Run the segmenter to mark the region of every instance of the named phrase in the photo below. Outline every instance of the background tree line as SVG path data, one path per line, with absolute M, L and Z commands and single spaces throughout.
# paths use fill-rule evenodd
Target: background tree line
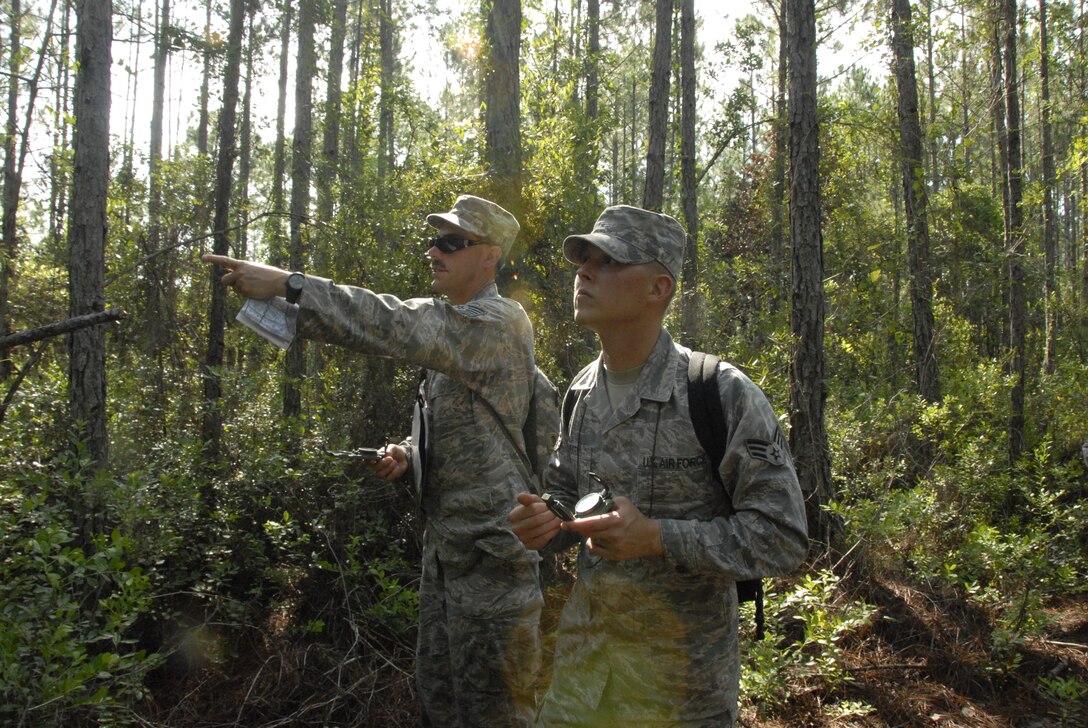
M 533 318 L 539 364 L 563 386 L 597 349 L 570 317 L 571 272 L 558 247 L 568 233 L 588 230 L 604 205 L 628 203 L 673 213 L 690 232 L 681 290 L 668 325 L 683 343 L 727 357 L 763 386 L 784 419 L 809 505 L 812 556 L 806 573 L 775 584 L 768 607 L 776 616 L 767 641 L 751 645 L 743 688 L 751 720 L 870 715 L 898 725 L 919 717 L 880 677 L 860 676 L 851 658 L 906 651 L 885 619 L 912 592 L 954 612 L 960 627 L 981 613 L 976 639 L 986 663 L 962 686 L 930 665 L 928 675 L 1010 720 L 1018 709 L 1063 720 L 1083 715 L 1088 671 L 1076 641 L 1055 639 L 1048 609 L 1083 602 L 1088 533 L 1084 501 L 1088 429 L 1088 95 L 1084 0 L 956 2 L 764 0 L 734 4 L 727 24 L 694 0 L 487 0 L 477 5 L 359 0 L 260 3 L 243 0 L 2 0 L 4 125 L 0 299 L 0 719 L 18 724 L 270 725 L 282 720 L 353 725 L 412 725 L 411 669 L 419 525 L 410 494 L 336 452 L 404 436 L 416 374 L 392 362 L 299 342 L 282 354 L 231 322 L 240 304 L 198 259 L 206 251 L 249 257 L 406 297 L 426 294 L 425 217 L 465 191 L 493 198 L 517 214 L 523 229 L 500 284 Z M 848 36 L 845 63 L 817 64 Z M 1039 645 L 1063 670 L 1031 668 Z M 551 595 L 559 603 L 568 574 L 560 563 Z

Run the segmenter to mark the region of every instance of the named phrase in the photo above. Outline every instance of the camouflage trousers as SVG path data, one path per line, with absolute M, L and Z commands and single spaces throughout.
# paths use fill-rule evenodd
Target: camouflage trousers
M 535 711 L 537 683 L 541 658 L 539 623 L 543 603 L 535 563 L 511 563 L 482 552 L 471 568 L 451 567 L 437 560 L 433 545 L 424 549 L 416 664 L 417 687 L 420 697 L 423 725 L 441 728 L 531 727 Z

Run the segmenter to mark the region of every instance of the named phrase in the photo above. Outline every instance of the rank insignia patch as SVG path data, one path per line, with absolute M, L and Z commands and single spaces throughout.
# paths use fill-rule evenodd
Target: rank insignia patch
M 484 311 L 479 305 L 473 302 L 454 306 L 455 310 L 468 317 L 477 317 L 482 315 Z
M 748 455 L 752 458 L 762 460 L 772 465 L 779 466 L 785 465 L 787 456 L 785 450 L 780 444 L 754 439 L 750 439 L 745 442 Z

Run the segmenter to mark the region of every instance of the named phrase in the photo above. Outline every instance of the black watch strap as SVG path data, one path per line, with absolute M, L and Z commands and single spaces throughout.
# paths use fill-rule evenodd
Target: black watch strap
M 305 280 L 305 275 L 300 272 L 291 272 L 286 280 L 286 290 L 285 297 L 287 302 L 291 304 L 297 304 L 301 296 Z

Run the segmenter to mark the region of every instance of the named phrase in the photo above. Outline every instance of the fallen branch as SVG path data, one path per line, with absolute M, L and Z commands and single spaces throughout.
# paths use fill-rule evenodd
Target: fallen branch
M 109 309 L 104 311 L 81 315 L 35 328 L 17 332 L 0 338 L 0 351 L 31 343 L 39 340 L 68 333 L 84 328 L 121 319 L 126 315 L 117 309 Z
M 1088 651 L 1088 645 L 1077 643 L 1058 641 L 1041 638 L 1040 641 L 1046 644 L 1061 647 L 1075 648 L 1078 649 Z

